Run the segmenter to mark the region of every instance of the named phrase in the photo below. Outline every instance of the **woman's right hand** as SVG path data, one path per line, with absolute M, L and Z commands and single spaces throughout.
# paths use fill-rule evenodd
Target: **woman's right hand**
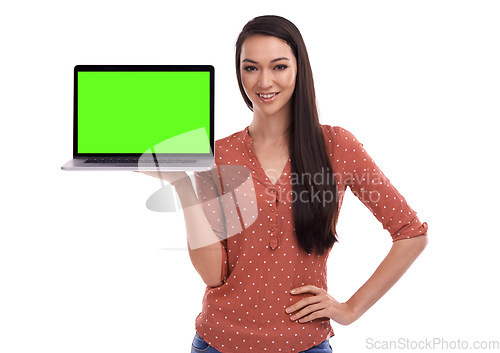
M 166 181 L 173 185 L 173 183 L 184 179 L 186 180 L 190 178 L 189 177 L 186 172 L 182 171 L 178 172 L 174 171 L 136 171 L 143 174 L 152 176 Z

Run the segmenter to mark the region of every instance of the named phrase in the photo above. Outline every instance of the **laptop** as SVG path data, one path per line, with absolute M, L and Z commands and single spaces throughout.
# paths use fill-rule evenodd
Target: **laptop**
M 91 170 L 114 171 L 203 171 L 212 169 L 214 161 L 214 70 L 212 65 L 76 65 L 74 71 L 73 159 L 61 167 L 63 170 L 76 171 Z

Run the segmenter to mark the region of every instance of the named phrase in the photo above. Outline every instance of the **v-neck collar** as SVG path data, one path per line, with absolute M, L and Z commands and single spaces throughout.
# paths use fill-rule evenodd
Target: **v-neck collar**
M 291 158 L 289 158 L 282 171 L 275 184 L 272 183 L 267 175 L 264 170 L 253 149 L 253 140 L 249 133 L 249 126 L 244 128 L 243 140 L 244 138 L 244 143 L 251 157 L 251 161 L 254 163 L 256 172 L 262 181 L 266 183 L 268 187 L 273 188 L 284 184 L 286 178 L 290 178 L 291 168 Z

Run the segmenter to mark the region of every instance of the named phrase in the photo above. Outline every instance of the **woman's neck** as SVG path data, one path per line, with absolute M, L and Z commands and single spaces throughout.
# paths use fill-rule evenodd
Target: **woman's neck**
M 288 142 L 288 129 L 291 122 L 291 118 L 288 114 L 269 116 L 264 116 L 255 112 L 254 113 L 253 119 L 249 127 L 249 133 L 253 140 L 257 141 L 261 144 L 282 144 L 286 145 Z

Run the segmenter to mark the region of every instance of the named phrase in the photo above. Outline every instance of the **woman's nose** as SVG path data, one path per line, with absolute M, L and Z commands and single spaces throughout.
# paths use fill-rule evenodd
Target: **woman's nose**
M 272 86 L 272 74 L 271 74 L 265 70 L 263 70 L 260 75 L 258 84 L 260 88 L 266 89 Z

